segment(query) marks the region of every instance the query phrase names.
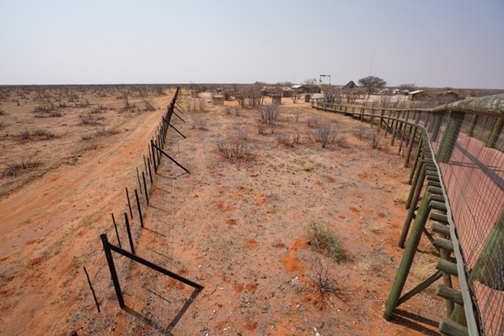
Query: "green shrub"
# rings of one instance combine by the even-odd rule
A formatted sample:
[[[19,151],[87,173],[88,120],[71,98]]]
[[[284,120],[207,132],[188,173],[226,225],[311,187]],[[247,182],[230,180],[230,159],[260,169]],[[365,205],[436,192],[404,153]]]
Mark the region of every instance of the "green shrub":
[[[316,251],[323,253],[335,260],[341,260],[345,258],[345,252],[343,248],[343,244],[338,232],[329,227],[327,223],[312,220],[306,228],[306,238],[309,243],[313,246]]]

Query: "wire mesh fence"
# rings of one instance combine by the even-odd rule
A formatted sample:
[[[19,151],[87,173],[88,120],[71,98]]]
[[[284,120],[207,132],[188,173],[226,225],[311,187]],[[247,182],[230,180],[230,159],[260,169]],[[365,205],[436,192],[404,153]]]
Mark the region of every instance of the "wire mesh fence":
[[[431,139],[440,165],[459,239],[465,259],[468,279],[479,314],[480,324],[480,334],[485,335],[502,335],[504,331],[504,297],[502,291],[504,287],[504,254],[502,242],[504,216],[502,212],[504,208],[504,155],[502,146],[504,137],[500,131],[494,136],[496,129],[503,120],[495,117],[479,116],[475,118],[473,114],[459,112],[434,115],[433,120],[439,122],[439,136]],[[444,134],[453,130],[460,130],[453,141],[445,140],[446,145],[442,144]],[[435,128],[429,131],[429,135],[434,135]]]
[[[502,132],[504,124],[504,114],[501,107],[504,95],[492,96],[491,104],[477,104],[463,113],[460,108],[453,111],[445,108],[438,112],[423,110],[409,110],[366,108],[314,102],[317,107],[353,116],[377,124],[375,116],[388,118],[384,123],[381,119],[378,124],[391,133],[399,143],[399,154],[403,153],[403,140],[408,141],[411,134],[404,123],[399,126],[397,120],[420,126],[427,132],[440,169],[449,202],[458,240],[462,249],[465,274],[477,312],[480,335],[504,335],[504,243],[504,136]]]

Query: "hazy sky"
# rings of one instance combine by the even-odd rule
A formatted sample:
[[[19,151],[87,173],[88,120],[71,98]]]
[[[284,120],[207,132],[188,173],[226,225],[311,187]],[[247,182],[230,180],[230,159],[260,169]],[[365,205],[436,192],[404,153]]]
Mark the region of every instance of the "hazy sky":
[[[141,1],[73,0],[0,0],[0,84],[74,84],[139,83],[246,83],[261,81],[273,83],[284,81],[299,82],[325,74],[332,75],[332,84],[341,84],[364,77],[369,74],[382,77],[391,86],[411,82],[419,86],[504,89],[504,0],[416,0],[278,1],[274,0],[194,1],[145,0]]]

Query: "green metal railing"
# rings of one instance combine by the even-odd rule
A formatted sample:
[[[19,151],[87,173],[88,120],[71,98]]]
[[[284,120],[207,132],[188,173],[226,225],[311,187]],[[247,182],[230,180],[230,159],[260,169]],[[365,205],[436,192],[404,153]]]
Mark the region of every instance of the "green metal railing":
[[[504,333],[504,213],[504,138],[502,131],[504,124],[504,94],[455,102],[430,109],[398,109],[359,107],[313,100],[311,105],[316,109],[347,115],[370,123],[391,136],[391,146],[399,142],[398,153],[405,156],[405,166],[412,165],[409,181],[412,185],[407,204],[408,213],[398,245],[406,248],[387,302],[385,318],[390,319],[398,306],[442,277],[444,284],[438,286],[435,292],[446,300],[447,318],[441,318],[440,331],[448,335],[500,335]],[[424,233],[440,252],[436,273],[419,285],[401,296],[420,240]],[[459,276],[460,291],[452,288],[452,276]],[[426,225],[429,220],[434,222],[431,230],[427,230]]]

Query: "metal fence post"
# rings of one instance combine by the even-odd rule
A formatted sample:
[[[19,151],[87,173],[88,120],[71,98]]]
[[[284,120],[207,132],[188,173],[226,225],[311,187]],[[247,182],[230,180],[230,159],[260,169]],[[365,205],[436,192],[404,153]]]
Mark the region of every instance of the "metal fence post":
[[[103,246],[107,261],[110,270],[111,276],[114,286],[120,307],[124,309],[125,305],[117,274],[113,259],[111,253],[109,245],[106,234],[101,234],[100,237],[102,241]]]

